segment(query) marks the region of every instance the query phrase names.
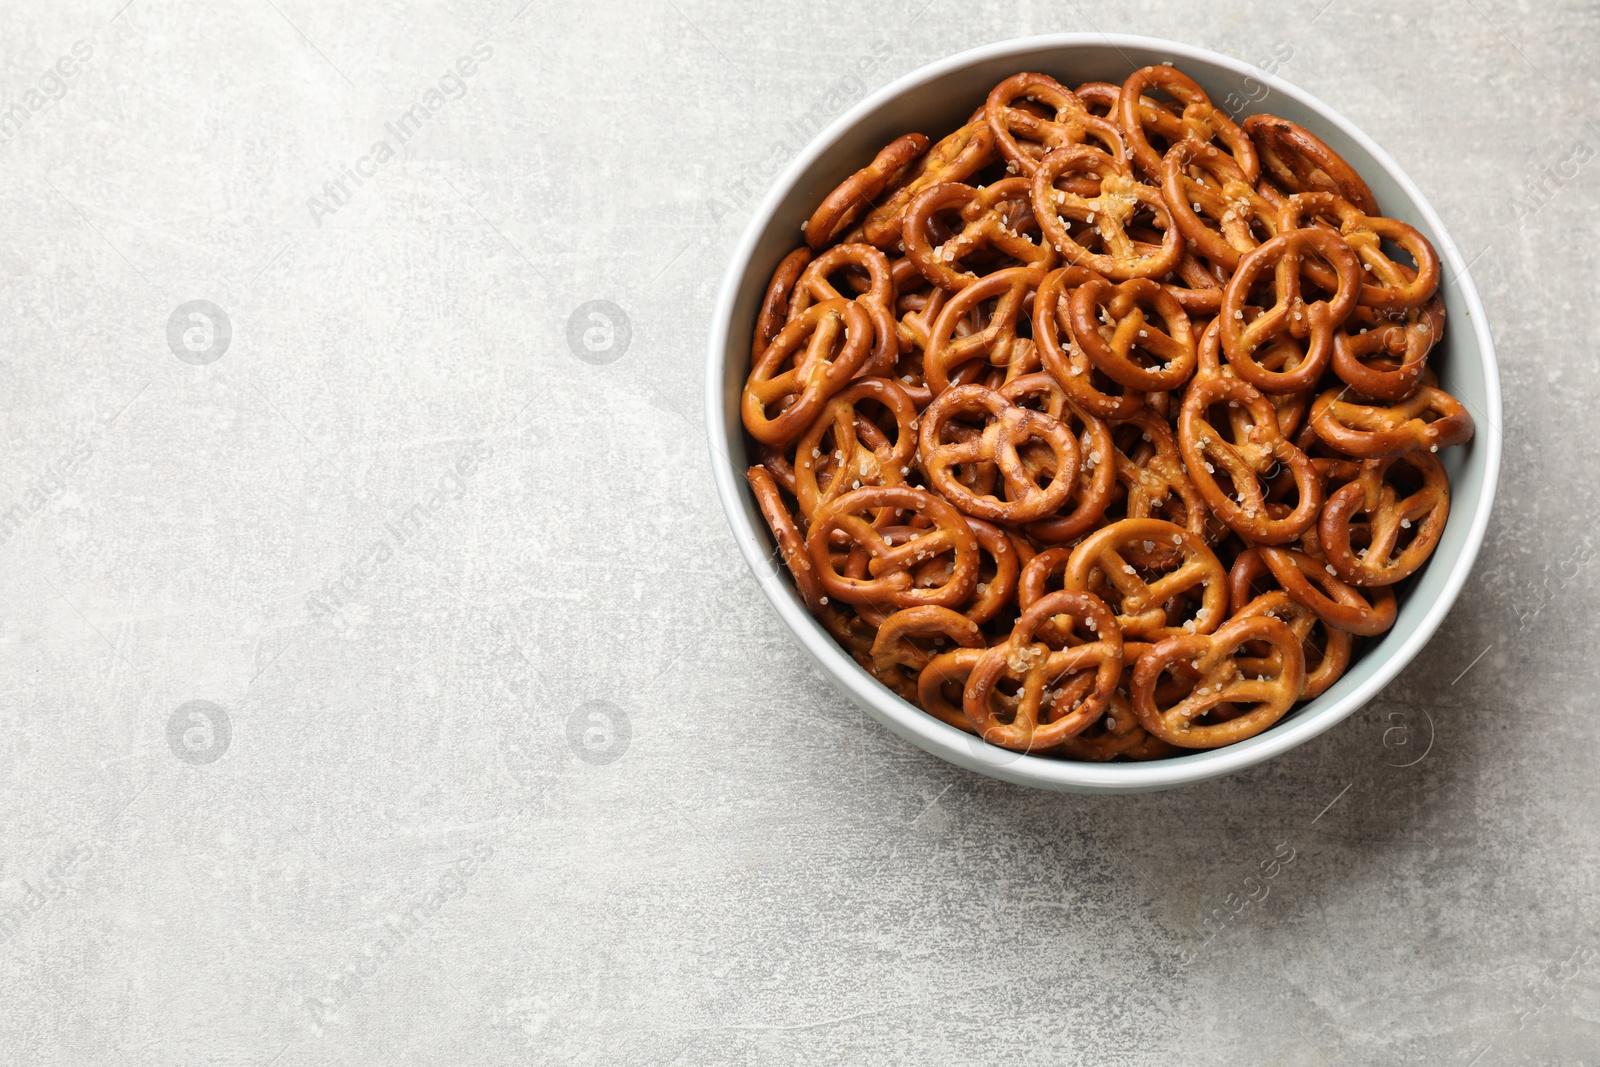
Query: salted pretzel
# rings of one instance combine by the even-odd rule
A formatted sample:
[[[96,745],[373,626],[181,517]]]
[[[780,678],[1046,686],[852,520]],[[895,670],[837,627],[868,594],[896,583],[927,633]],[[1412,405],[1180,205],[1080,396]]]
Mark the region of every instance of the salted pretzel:
[[[1003,368],[1005,378],[1037,370],[1035,346],[1023,336],[1028,318],[1028,306],[1042,272],[1032,267],[1014,267],[994,272],[952,296],[943,306],[930,331],[924,358],[924,378],[935,395],[947,389],[966,367],[969,381],[978,372],[993,367]]]
[[[863,220],[862,229],[867,241],[882,248],[890,247],[900,240],[905,209],[914,197],[930,186],[946,182],[964,182],[994,159],[995,144],[993,132],[981,113],[972,120],[937,143],[890,184],[881,205],[872,209]]]
[[[752,363],[756,362],[788,321],[791,297],[802,273],[813,257],[809,248],[798,248],[786,255],[774,271],[759,311],[752,346]]]
[[[1237,269],[1240,258],[1280,232],[1279,210],[1255,189],[1254,182],[1233,157],[1212,144],[1186,138],[1173,145],[1162,158],[1160,170],[1163,194],[1175,224],[1193,251],[1229,271]]]
[[[1147,278],[1133,278],[1114,285],[1107,281],[1090,280],[1078,286],[1069,301],[1072,337],[1097,369],[1127,388],[1145,392],[1166,391],[1183,385],[1194,373],[1197,355],[1189,318],[1175,297],[1159,284]]]
[[[1120,91],[1117,109],[1117,120],[1135,165],[1154,181],[1161,181],[1162,156],[1149,141],[1149,133],[1154,132],[1169,142],[1191,141],[1197,144],[1209,144],[1214,140],[1222,142],[1250,183],[1257,181],[1259,170],[1254,144],[1227,113],[1216,108],[1199,85],[1174,67],[1164,64],[1142,68],[1129,76]],[[1179,115],[1153,103],[1147,95],[1150,90],[1157,90],[1172,98],[1182,108]]]
[[[1353,635],[1348,632],[1329,626],[1313,612],[1280,589],[1275,589],[1233,607],[1232,618],[1236,619],[1259,615],[1267,615],[1283,621],[1299,638],[1305,663],[1304,682],[1298,700],[1312,699],[1324,692],[1342,676],[1349,663],[1354,643]],[[1247,669],[1254,664],[1246,662]]]
[[[745,429],[761,443],[782,445],[802,434],[821,411],[827,400],[845,387],[870,356],[874,333],[868,310],[857,301],[838,299],[815,304],[790,322],[778,334],[755,362],[743,391],[741,413]]]
[[[798,277],[790,301],[789,317],[791,321],[815,303],[839,299],[851,299],[869,311],[874,331],[874,348],[864,372],[882,377],[891,374],[898,354],[898,341],[893,312],[895,286],[890,261],[881,251],[865,243],[847,243],[828,248],[810,261]],[[847,293],[834,283],[837,277],[851,278],[861,288]]]
[[[846,230],[860,213],[900,174],[926,152],[929,146],[929,139],[920,133],[908,133],[892,142],[881,151],[868,166],[854,173],[826,197],[805,225],[803,232],[808,245],[814,249],[823,248]]]
[[[1286,624],[1269,614],[1234,617],[1213,634],[1183,634],[1164,639],[1139,658],[1132,675],[1132,706],[1144,729],[1161,740],[1183,748],[1216,748],[1255,736],[1278,721],[1299,698],[1304,687],[1305,662],[1300,640]],[[1187,661],[1199,673],[1198,681],[1182,700],[1164,707],[1156,701],[1156,686],[1163,673],[1179,661]],[[1252,656],[1247,671],[1241,659],[1245,645],[1256,642],[1269,646],[1274,656],[1268,661]],[[1221,722],[1201,722],[1207,714],[1229,705],[1242,709]],[[1270,673],[1254,673],[1265,665]]]
[[[1104,278],[1085,267],[1069,266],[1050,272],[1039,284],[1034,302],[1032,325],[1035,345],[1042,364],[1074,402],[1084,411],[1102,419],[1122,419],[1130,417],[1145,404],[1144,395],[1111,380],[1089,359],[1072,335],[1070,321],[1071,311],[1068,290]]]
[[[1116,475],[1114,443],[1109,425],[1079,408],[1053,377],[1042,371],[1014,378],[999,390],[1001,396],[1015,405],[1037,408],[1064,425],[1078,439],[1080,460],[1077,480],[1067,504],[1060,506],[1054,515],[1027,523],[1025,529],[1028,536],[1042,544],[1057,544],[1075,540],[1098,524],[1110,503]]]
[[[1036,172],[1040,159],[1056,148],[1087,143],[1091,138],[1120,162],[1127,163],[1123,141],[1115,123],[1090,113],[1085,104],[1072,91],[1046,75],[1035,73],[1021,73],[1008,78],[994,87],[986,100],[985,117],[995,138],[996,146],[1012,171],[1030,177]],[[1020,98],[1046,105],[1051,117],[1044,117],[1024,108],[1013,106]]]
[[[1186,394],[1178,424],[1178,442],[1188,475],[1215,516],[1251,541],[1276,544],[1292,541],[1316,521],[1323,502],[1323,484],[1309,458],[1281,434],[1278,413],[1262,393],[1240,378],[1218,375],[1194,380]],[[1269,511],[1263,476],[1277,468],[1286,468],[1292,477],[1299,502],[1287,515],[1275,516]],[[1233,419],[1230,438],[1210,422],[1209,410],[1223,404]],[[1224,491],[1217,474],[1227,477],[1232,491]]]
[[[1357,477],[1330,495],[1318,524],[1318,539],[1325,556],[1340,578],[1356,586],[1391,586],[1416,572],[1432,553],[1442,535],[1449,508],[1449,485],[1443,466],[1432,453],[1413,450],[1398,457],[1363,461]],[[1393,476],[1409,473],[1417,484],[1398,489]]]
[[[1100,718],[1108,706],[1122,671],[1122,634],[1112,613],[1099,598],[1084,592],[1058,591],[1042,597],[1024,610],[1006,641],[988,648],[975,662],[965,684],[963,709],[985,742],[1023,751],[1049,748],[1078,733]],[[1038,638],[1039,627],[1059,616],[1072,616],[1096,636],[1094,640],[1060,648]],[[1001,680],[1010,680],[1019,686],[1009,707],[998,707],[995,699]]]
[[[1364,459],[1391,458],[1417,449],[1436,452],[1441,448],[1465,443],[1474,433],[1474,422],[1466,409],[1455,397],[1431,384],[1427,375],[1409,398],[1387,406],[1357,398],[1343,399],[1350,389],[1329,389],[1318,396],[1311,407],[1310,426],[1324,442],[1348,455]]]
[[[825,594],[850,603],[910,607],[922,605],[958,606],[971,595],[978,573],[978,543],[962,513],[933,493],[906,486],[877,486],[854,490],[830,501],[817,511],[807,535],[807,549]],[[888,506],[900,508],[932,524],[899,543],[891,544],[861,513]],[[829,544],[835,531],[868,556],[867,577],[847,577],[836,569]],[[910,573],[916,565],[948,552],[954,556],[948,579],[936,586],[918,587]]]
[[[1355,308],[1360,294],[1360,269],[1358,259],[1337,233],[1317,228],[1283,230],[1242,258],[1225,291],[1220,312],[1221,342],[1229,364],[1240,377],[1267,393],[1288,393],[1314,387],[1331,358],[1335,333]],[[1329,297],[1308,302],[1303,295],[1302,262],[1309,253],[1325,260],[1336,277],[1336,287]],[[1270,370],[1260,353],[1278,345],[1288,349],[1295,361],[1291,369]],[[1260,310],[1251,300],[1256,284],[1270,272],[1272,277],[1273,304]]]
[[[1384,632],[1392,626],[1397,610],[1394,593],[1386,587],[1375,587],[1370,599],[1353,586],[1339,578],[1333,566],[1304,552],[1280,547],[1261,545],[1249,550],[1257,553],[1286,593],[1314,612],[1328,625],[1360,636],[1373,636]]]
[[[1445,309],[1443,301],[1436,296],[1425,305],[1396,314],[1359,307],[1335,337],[1330,369],[1357,393],[1368,397],[1393,401],[1403,400],[1414,392],[1425,370],[1428,355],[1443,333]]]
[[[1297,193],[1286,198],[1278,212],[1279,230],[1297,229],[1320,216],[1333,220],[1346,244],[1361,262],[1366,279],[1359,288],[1359,304],[1387,311],[1402,311],[1423,305],[1436,293],[1440,278],[1440,264],[1436,251],[1419,231],[1400,220],[1370,216],[1342,197],[1328,192]],[[1411,255],[1415,268],[1395,262],[1382,247],[1386,240]],[[1326,283],[1326,273],[1315,281]]]
[[[1184,528],[1158,519],[1123,519],[1093,533],[1073,549],[1063,577],[1064,588],[1096,593],[1112,605],[1123,634],[1151,641],[1182,633],[1210,633],[1225,619],[1228,597],[1225,570],[1203,539]],[[1150,551],[1153,546],[1170,543],[1183,554],[1177,567],[1148,577],[1127,560],[1128,550],[1137,547]],[[1180,622],[1178,616],[1188,614],[1182,602],[1198,598],[1190,618]]]
[[[1264,180],[1268,178],[1286,194],[1305,192],[1329,192],[1338,194],[1368,215],[1379,216],[1380,210],[1370,189],[1354,168],[1319,138],[1298,124],[1272,115],[1258,114],[1246,118],[1240,127],[1254,145],[1261,162]]]
[[[932,186],[915,197],[906,208],[902,232],[906,255],[933,285],[956,292],[979,280],[971,270],[957,270],[955,265],[976,252],[997,253],[1026,265],[1048,270],[1058,256],[1053,246],[1041,237],[1038,241],[1029,240],[1020,230],[1034,227],[1028,180],[1022,178],[1006,179],[978,189],[955,181]],[[934,238],[931,227],[936,213],[958,211],[962,227],[940,243]]]
[[[987,645],[977,623],[951,609],[934,605],[898,609],[879,625],[870,651],[874,675],[901,696],[910,699],[914,698],[918,678],[937,653],[935,649],[947,641],[959,647],[982,649]]]
[[[1158,190],[1137,181],[1123,162],[1087,144],[1054,149],[1040,161],[1032,176],[1032,199],[1035,218],[1043,232],[1068,263],[1089,267],[1110,279],[1160,276],[1175,268],[1184,249],[1181,233],[1173,223],[1164,198]],[[1158,247],[1135,241],[1127,232],[1139,212],[1147,213],[1162,232]],[[1058,187],[1057,180],[1064,175],[1087,175],[1099,180],[1099,192],[1089,196]],[[1063,218],[1082,223],[1099,251],[1086,247]]]
[[[919,444],[923,467],[933,487],[965,513],[985,520],[1019,523],[1039,519],[1064,504],[1073,492],[1079,461],[1078,441],[1061,422],[1042,412],[1014,404],[1000,393],[980,385],[955,385],[938,396],[923,414]],[[976,493],[956,477],[955,466],[986,461],[997,465],[1003,494]],[[1024,465],[1018,451],[1028,444],[1046,447],[1053,461],[1044,485]],[[978,437],[951,442],[945,432],[947,423],[962,415],[984,417],[986,424]]]
[[[1334,687],[1367,645],[1395,625],[1401,595],[1437,547],[1449,518],[1448,464],[1436,453],[1472,438],[1472,416],[1438,381],[1446,308],[1438,254],[1420,229],[1383,215],[1361,175],[1311,131],[1268,114],[1235,121],[1183,73],[1164,63],[1115,82],[1064,83],[1030,71],[1003,80],[942,138],[902,132],[818,202],[798,247],[776,264],[753,316],[749,373],[741,398],[750,491],[774,538],[769,562],[788,570],[806,610],[862,670],[945,726],[1025,758],[1110,761],[1161,759],[1252,738]]]
[[[907,392],[891,379],[860,378],[829,400],[819,417],[797,441],[793,470],[796,497],[803,514],[812,515],[820,507],[845,492],[867,485],[895,485],[903,483],[916,456],[916,410]],[[874,400],[890,415],[897,430],[891,442],[877,425],[859,415],[857,404]]]

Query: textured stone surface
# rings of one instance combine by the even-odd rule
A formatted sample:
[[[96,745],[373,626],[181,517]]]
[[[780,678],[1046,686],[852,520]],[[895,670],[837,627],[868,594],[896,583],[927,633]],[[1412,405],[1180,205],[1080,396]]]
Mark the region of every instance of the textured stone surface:
[[[971,1063],[1600,1064],[1600,930],[1596,930],[1596,496],[1597,166],[1566,162],[1600,146],[1594,3],[1186,4],[817,3],[757,9],[719,0],[562,6],[506,0],[430,4],[34,0],[8,5],[0,50],[0,182],[1,384],[0,575],[0,1060],[22,1064]],[[953,769],[891,737],[839,697],[790,643],[738,560],[711,487],[699,399],[704,335],[717,280],[747,214],[783,161],[768,154],[776,132],[816,109],[830,117],[891,78],[970,44],[1059,29],[1171,35],[1277,68],[1364,126],[1416,177],[1470,257],[1501,348],[1508,448],[1500,501],[1478,569],[1440,635],[1379,703],[1272,765],[1185,792],[1093,799],[1028,792]],[[190,300],[212,301],[232,325],[226,351],[199,320],[168,318]],[[1201,920],[1263,891],[1208,942]],[[347,167],[365,171],[335,202],[323,190]],[[585,308],[612,302],[612,346]]]

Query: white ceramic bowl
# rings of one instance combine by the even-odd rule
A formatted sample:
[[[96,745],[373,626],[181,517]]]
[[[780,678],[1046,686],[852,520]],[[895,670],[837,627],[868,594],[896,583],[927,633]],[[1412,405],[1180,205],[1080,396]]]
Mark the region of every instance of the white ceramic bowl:
[[[761,588],[802,647],[843,691],[886,727],[931,753],[971,770],[1023,785],[1060,790],[1115,793],[1161,789],[1212,779],[1262,762],[1323,732],[1369,701],[1413,659],[1443,621],[1469,574],[1489,520],[1501,455],[1501,396],[1492,342],[1481,304],[1460,253],[1424,196],[1387,153],[1343,117],[1305,92],[1242,61],[1195,47],[1153,38],[1096,34],[1061,34],[1007,41],[961,53],[908,74],[865,99],[822,131],[779,175],[746,229],[726,273],[710,329],[706,408],[715,482],[737,543]],[[1119,82],[1135,69],[1168,60],[1194,79],[1220,104],[1230,98],[1253,101],[1237,117],[1264,110],[1305,125],[1356,167],[1369,184],[1385,214],[1405,220],[1431,238],[1441,257],[1447,320],[1445,338],[1430,360],[1444,387],[1467,405],[1477,424],[1471,443],[1441,453],[1453,487],[1452,512],[1435,554],[1403,596],[1396,623],[1331,689],[1258,736],[1228,747],[1141,763],[1086,763],[1017,754],[994,746],[942,723],[896,696],[849,658],[807,611],[774,552],[774,542],[743,476],[749,462],[738,408],[755,316],[768,279],[781,257],[800,244],[800,226],[827,193],[897,135],[916,130],[936,139],[962,124],[997,82],[1019,71],[1040,71],[1072,87],[1090,79]]]

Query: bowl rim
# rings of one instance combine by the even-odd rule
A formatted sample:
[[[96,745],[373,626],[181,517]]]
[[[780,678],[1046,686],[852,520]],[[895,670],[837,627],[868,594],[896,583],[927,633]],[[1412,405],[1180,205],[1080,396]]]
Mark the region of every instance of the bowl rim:
[[[1492,511],[1501,463],[1502,397],[1493,340],[1476,286],[1460,252],[1431,203],[1398,163],[1358,126],[1308,92],[1253,65],[1201,47],[1150,36],[1089,32],[1050,34],[1008,39],[963,51],[912,70],[872,92],[819,131],[775,177],[747,223],[722,280],[713,313],[706,369],[705,410],[713,476],[723,509],[750,573],[796,640],[832,681],[883,725],[933,755],[967,769],[1020,785],[1056,790],[1118,793],[1172,788],[1221,777],[1269,760],[1324,732],[1369,702],[1403,670],[1432,638],[1458,598],[1480,550]],[[904,701],[858,666],[808,612],[769,560],[743,499],[744,478],[731,461],[724,392],[733,311],[757,247],[771,219],[800,176],[866,116],[889,101],[965,67],[1019,53],[1092,47],[1156,50],[1176,61],[1191,60],[1253,78],[1307,108],[1360,146],[1389,175],[1429,227],[1442,260],[1465,305],[1484,374],[1486,411],[1473,411],[1484,456],[1483,486],[1463,542],[1439,593],[1410,634],[1351,691],[1325,707],[1299,713],[1270,730],[1234,745],[1148,762],[1098,763],[1050,759],[1003,750],[946,724]]]

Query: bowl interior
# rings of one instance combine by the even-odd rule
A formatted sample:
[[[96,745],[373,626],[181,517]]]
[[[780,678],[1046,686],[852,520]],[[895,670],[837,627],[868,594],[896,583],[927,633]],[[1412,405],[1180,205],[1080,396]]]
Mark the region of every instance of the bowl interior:
[[[1246,64],[1204,50],[1154,39],[1096,34],[1024,39],[963,53],[912,73],[868,98],[825,130],[780,175],[750,224],[730,266],[713,324],[707,386],[708,420],[717,482],[734,534],[760,585],[808,653],[852,698],[887,726],[936,755],[981,772],[1023,784],[1067,790],[1122,792],[1164,788],[1229,774],[1301,743],[1350,714],[1377,693],[1416,653],[1437,628],[1466,578],[1486,526],[1499,464],[1500,397],[1493,353],[1480,302],[1458,251],[1423,196],[1382,149],[1315,98]],[[1019,71],[1040,71],[1071,87],[1090,80],[1122,81],[1133,69],[1169,61],[1198,82],[1217,104],[1241,103],[1236,119],[1264,110],[1305,125],[1359,170],[1386,214],[1415,226],[1435,244],[1442,261],[1446,335],[1429,360],[1444,387],[1467,406],[1478,426],[1470,444],[1440,453],[1452,483],[1452,511],[1434,557],[1402,590],[1397,622],[1329,690],[1260,735],[1232,746],[1148,763],[1086,764],[1022,755],[995,748],[932,718],[890,692],[850,659],[808,614],[777,558],[773,540],[742,477],[749,461],[739,413],[739,396],[749,365],[749,340],[767,280],[781,258],[800,244],[799,228],[824,196],[893,138],[917,130],[936,140],[965,122],[995,83]]]

